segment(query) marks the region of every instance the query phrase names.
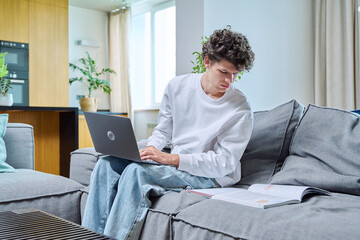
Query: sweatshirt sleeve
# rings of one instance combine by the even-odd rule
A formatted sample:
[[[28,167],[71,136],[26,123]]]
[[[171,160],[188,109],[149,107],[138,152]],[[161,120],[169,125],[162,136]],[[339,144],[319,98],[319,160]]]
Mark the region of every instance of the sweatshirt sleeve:
[[[164,92],[164,93],[159,112],[158,120],[158,124],[155,128],[152,134],[153,135],[148,138],[147,146],[153,146],[158,149],[161,150],[165,147],[166,144],[168,144],[172,137],[173,121],[172,115],[171,94],[171,90],[169,84],[168,84]]]
[[[243,114],[240,119],[234,116],[234,121],[231,121],[228,128],[220,132],[218,136],[213,150],[204,153],[186,154],[179,154],[180,160],[178,169],[197,176],[201,176],[211,178],[216,178],[223,177],[235,171],[246,148],[251,136],[253,124],[252,112]]]

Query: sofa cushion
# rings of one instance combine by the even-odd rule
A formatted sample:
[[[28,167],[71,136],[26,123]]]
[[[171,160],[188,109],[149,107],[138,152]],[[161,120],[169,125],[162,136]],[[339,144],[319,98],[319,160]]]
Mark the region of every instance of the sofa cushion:
[[[6,146],[7,158],[6,162],[12,166],[16,169],[21,168],[34,169],[34,143],[33,128],[31,125],[20,123],[8,123],[6,133],[4,137],[5,144]]]
[[[101,157],[105,155],[95,151],[93,147],[90,148],[86,148],[78,149],[77,150],[72,152],[71,154],[70,171],[70,179],[72,179],[84,185],[84,186],[88,186],[90,184],[90,180],[91,174],[96,163],[99,159]]]
[[[180,193],[176,192],[169,192],[161,197],[152,197],[151,200],[153,204],[149,210],[147,214],[146,220],[143,226],[140,238],[146,240],[151,239],[158,240],[165,239],[163,240],[171,239],[171,229],[172,217],[181,211],[181,210],[186,208],[197,203],[205,200],[205,197],[195,194],[189,194],[185,191],[181,191]]]
[[[293,133],[303,113],[304,106],[295,100],[293,100],[268,111],[254,112],[254,125],[252,134],[248,145],[241,160],[242,179],[240,180],[240,184],[245,184],[250,185],[254,183],[267,183],[273,174],[279,171],[285,159],[288,155],[288,150]]]
[[[15,170],[15,169],[5,162],[7,157],[6,148],[5,143],[3,138],[6,132],[7,125],[8,119],[8,114],[0,114],[0,173],[7,172],[14,172]]]
[[[287,158],[281,171],[274,175],[271,183],[282,184],[305,185],[319,187],[331,191],[360,195],[360,115],[342,110],[309,105],[294,135],[290,148],[290,154]]]
[[[70,179],[64,177],[26,169],[19,169],[13,173],[4,173],[0,174],[0,201],[0,211],[12,210],[22,208],[36,208],[53,214],[75,222],[80,222],[80,204],[81,190],[84,186]]]
[[[51,195],[59,195],[70,192],[77,191],[83,188],[84,186],[74,181],[64,177],[56,175],[50,174],[45,173],[32,170],[23,169],[19,169],[16,173],[8,173],[0,174],[0,181],[2,184],[0,185],[1,193],[0,198],[0,202],[16,201],[19,200],[34,198]]]
[[[285,240],[292,239],[345,239],[358,239],[360,234],[360,218],[358,217],[360,213],[360,198],[357,196],[337,193],[333,193],[331,196],[319,195],[309,197],[305,197],[301,204],[292,204],[266,209],[262,209],[245,206],[238,204],[217,200],[208,199],[189,206],[181,211],[173,217],[172,230],[173,237],[171,239],[177,240],[184,239],[190,240],[195,239],[269,239]]]
[[[91,186],[87,186],[80,191],[82,191],[80,203],[80,207],[81,219],[83,218],[86,205],[87,200],[88,198],[90,187]]]

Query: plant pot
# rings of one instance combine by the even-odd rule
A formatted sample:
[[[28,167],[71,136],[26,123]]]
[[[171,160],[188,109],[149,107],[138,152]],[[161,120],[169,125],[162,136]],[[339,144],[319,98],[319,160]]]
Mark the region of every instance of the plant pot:
[[[83,97],[85,98],[81,98],[79,101],[81,109],[81,111],[86,112],[97,112],[98,102],[99,104],[99,99],[95,98]]]
[[[12,106],[13,104],[13,95],[11,94],[0,94],[0,105],[3,106]]]

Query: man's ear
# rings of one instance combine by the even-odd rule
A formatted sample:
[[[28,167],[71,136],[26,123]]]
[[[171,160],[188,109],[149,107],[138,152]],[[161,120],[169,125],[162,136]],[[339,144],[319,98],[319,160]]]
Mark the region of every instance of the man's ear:
[[[208,57],[209,56],[205,56],[203,62],[205,67],[208,68],[210,67],[210,61]]]

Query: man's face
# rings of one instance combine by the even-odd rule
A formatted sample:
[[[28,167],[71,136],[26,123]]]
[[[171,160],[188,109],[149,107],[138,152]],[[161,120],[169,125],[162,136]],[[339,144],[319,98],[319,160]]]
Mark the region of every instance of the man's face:
[[[204,59],[204,64],[207,69],[208,73],[208,78],[210,85],[211,83],[212,88],[216,89],[219,93],[224,93],[231,85],[236,78],[239,72],[234,66],[233,64],[225,60],[222,60],[218,62],[210,62],[207,56]]]

